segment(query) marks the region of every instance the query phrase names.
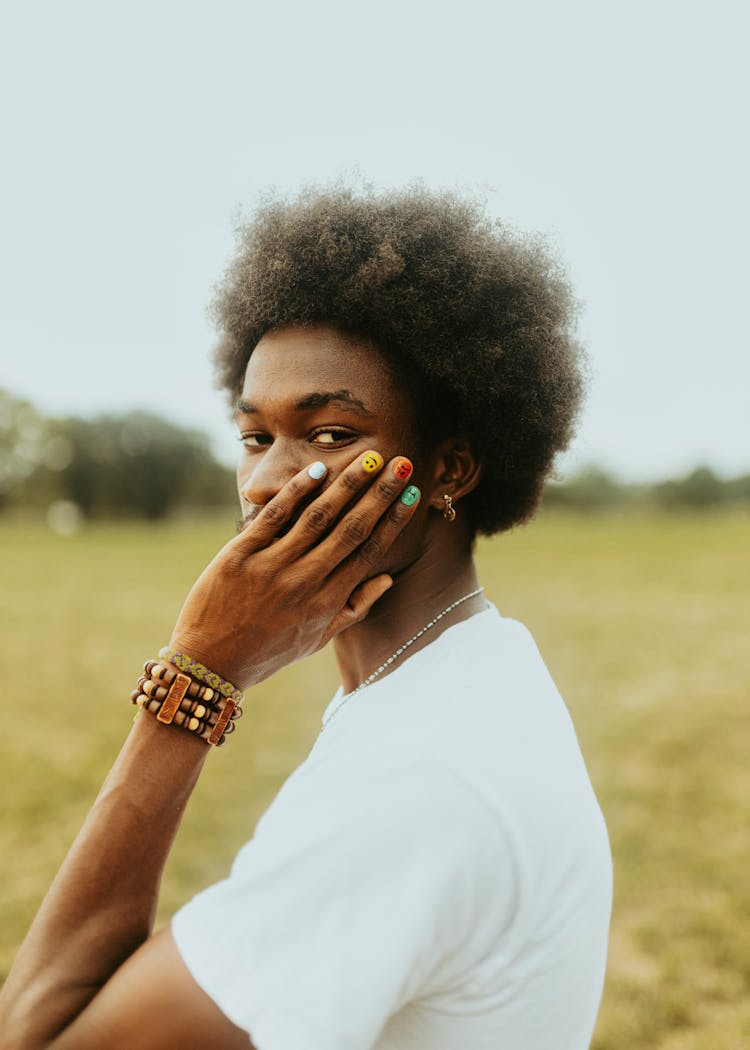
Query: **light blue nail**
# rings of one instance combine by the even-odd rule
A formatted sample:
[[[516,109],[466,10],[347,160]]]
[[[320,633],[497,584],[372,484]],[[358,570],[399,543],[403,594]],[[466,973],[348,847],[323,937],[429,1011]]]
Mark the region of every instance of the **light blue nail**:
[[[315,461],[308,469],[308,474],[312,479],[319,480],[327,473],[327,466],[322,461]]]

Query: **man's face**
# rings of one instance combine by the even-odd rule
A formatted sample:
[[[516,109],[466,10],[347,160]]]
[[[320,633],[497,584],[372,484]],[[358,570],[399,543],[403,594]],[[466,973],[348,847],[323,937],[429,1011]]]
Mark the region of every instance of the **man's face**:
[[[250,521],[293,475],[317,459],[327,466],[326,485],[357,456],[376,449],[386,462],[396,455],[408,456],[415,463],[414,483],[419,485],[419,463],[414,459],[416,450],[414,410],[407,390],[399,389],[381,353],[365,342],[353,339],[328,326],[289,327],[268,332],[256,346],[249,361],[236,417],[243,446],[237,473],[243,516]],[[389,553],[384,570],[396,571],[419,556],[428,508],[422,508]]]

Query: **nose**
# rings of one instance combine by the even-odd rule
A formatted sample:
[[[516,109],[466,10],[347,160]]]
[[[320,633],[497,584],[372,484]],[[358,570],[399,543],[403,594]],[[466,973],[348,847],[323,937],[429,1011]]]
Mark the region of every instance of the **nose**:
[[[243,456],[237,471],[239,493],[244,506],[251,505],[262,507],[274,497],[287,481],[304,466],[299,455],[289,443],[282,440],[277,440],[263,451],[247,457]]]

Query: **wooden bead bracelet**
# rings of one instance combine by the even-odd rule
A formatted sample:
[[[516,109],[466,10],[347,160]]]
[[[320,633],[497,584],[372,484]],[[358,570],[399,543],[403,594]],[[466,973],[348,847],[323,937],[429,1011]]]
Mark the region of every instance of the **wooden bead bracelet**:
[[[154,715],[158,721],[168,725],[174,724],[200,737],[213,746],[223,746],[227,735],[234,731],[236,721],[242,714],[240,703],[243,694],[217,676],[211,675],[232,692],[231,696],[182,672],[170,662],[149,660],[144,665],[144,671],[131,695],[132,703]]]

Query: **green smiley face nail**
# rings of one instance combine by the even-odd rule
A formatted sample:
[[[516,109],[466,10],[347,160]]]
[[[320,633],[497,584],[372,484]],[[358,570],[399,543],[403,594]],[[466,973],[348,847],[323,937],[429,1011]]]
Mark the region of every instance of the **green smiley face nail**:
[[[401,502],[406,506],[412,506],[420,499],[420,492],[419,488],[413,485],[409,485],[403,491],[400,498]]]

